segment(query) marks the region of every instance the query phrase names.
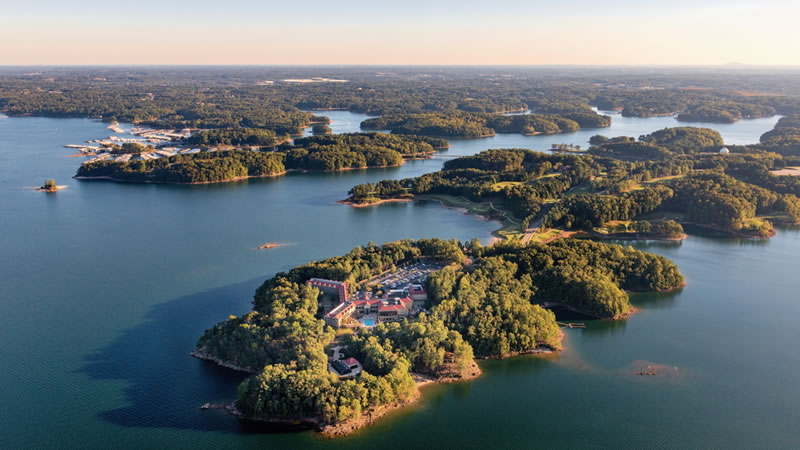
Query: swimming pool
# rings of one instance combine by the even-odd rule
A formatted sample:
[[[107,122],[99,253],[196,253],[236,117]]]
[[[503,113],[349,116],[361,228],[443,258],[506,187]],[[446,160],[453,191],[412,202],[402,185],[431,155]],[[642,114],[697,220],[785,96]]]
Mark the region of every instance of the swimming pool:
[[[362,323],[365,327],[372,327],[375,325],[374,320],[375,319],[364,319],[363,318]]]

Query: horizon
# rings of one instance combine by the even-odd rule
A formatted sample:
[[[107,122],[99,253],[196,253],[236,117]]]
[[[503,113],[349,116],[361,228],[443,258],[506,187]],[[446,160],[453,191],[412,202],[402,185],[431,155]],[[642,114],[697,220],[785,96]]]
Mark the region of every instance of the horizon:
[[[73,6],[42,0],[5,6],[0,39],[16,44],[0,49],[1,66],[277,65],[406,66],[507,66],[714,67],[719,66],[800,67],[800,56],[793,50],[800,45],[800,37],[793,30],[792,19],[800,14],[800,6],[788,0],[768,0],[763,2],[711,0],[703,3],[681,0],[665,5],[646,5],[630,0],[616,0],[602,4],[581,0],[567,6],[516,0],[503,0],[487,5],[482,2],[445,0],[434,2],[412,0],[402,5],[375,5],[359,0],[335,5],[317,0],[306,1],[303,14],[297,7],[275,2],[252,6],[240,0],[225,2],[179,0],[167,3],[144,0],[135,4],[110,5],[92,0]]]

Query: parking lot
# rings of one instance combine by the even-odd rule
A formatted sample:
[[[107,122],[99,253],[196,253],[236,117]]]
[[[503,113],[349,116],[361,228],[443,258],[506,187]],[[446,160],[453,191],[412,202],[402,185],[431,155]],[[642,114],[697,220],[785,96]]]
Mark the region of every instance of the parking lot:
[[[403,288],[410,284],[423,284],[428,275],[432,272],[442,269],[445,265],[441,263],[426,261],[428,262],[419,262],[400,267],[396,271],[384,274],[369,281],[366,285],[373,286],[381,285],[384,289],[392,289]]]

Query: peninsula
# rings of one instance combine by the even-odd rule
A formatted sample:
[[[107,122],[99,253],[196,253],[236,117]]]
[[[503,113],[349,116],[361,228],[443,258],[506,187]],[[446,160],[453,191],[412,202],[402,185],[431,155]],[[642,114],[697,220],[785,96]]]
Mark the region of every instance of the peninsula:
[[[418,386],[431,382],[466,381],[481,374],[475,358],[501,358],[523,354],[559,351],[562,335],[553,313],[540,305],[563,305],[598,318],[621,318],[632,310],[626,290],[668,291],[683,285],[683,278],[673,263],[665,258],[629,248],[581,240],[563,240],[547,245],[520,246],[512,243],[483,248],[476,239],[466,243],[424,238],[356,248],[346,255],[309,263],[267,280],[256,291],[253,311],[241,317],[233,316],[210,329],[198,340],[193,356],[253,374],[240,385],[238,399],[224,407],[243,420],[310,426],[329,436],[343,435],[365,426],[392,409],[415,403],[419,396]]]
[[[773,169],[796,165],[800,160],[790,149],[781,154],[764,148],[782,150],[774,145],[778,132],[767,132],[759,145],[725,148],[718,132],[706,128],[678,127],[660,130],[638,139],[624,137],[610,138],[595,136],[587,155],[571,153],[542,153],[521,149],[490,150],[446,161],[442,170],[414,178],[357,185],[351,189],[346,203],[361,206],[370,205],[389,200],[432,199],[501,221],[505,226],[496,234],[508,239],[542,240],[581,232],[595,238],[654,239],[676,240],[686,236],[681,224],[697,225],[740,236],[766,238],[775,235],[771,220],[798,223],[800,219],[800,179],[789,175],[776,175]],[[794,133],[796,120],[783,118],[776,127],[783,142]]]
[[[96,179],[135,183],[158,183],[193,184],[225,182],[257,177],[279,176],[291,171],[337,171],[402,165],[406,159],[428,157],[440,148],[448,146],[446,140],[423,137],[374,133],[354,133],[337,135],[324,135],[295,139],[293,143],[285,143],[264,151],[241,149],[223,150],[219,148],[189,153],[182,153],[161,157],[115,160],[107,159],[85,163],[78,169],[75,179]],[[224,133],[203,133],[201,139],[194,135],[187,139],[199,142],[218,142],[221,138],[226,142],[247,142],[250,134]]]

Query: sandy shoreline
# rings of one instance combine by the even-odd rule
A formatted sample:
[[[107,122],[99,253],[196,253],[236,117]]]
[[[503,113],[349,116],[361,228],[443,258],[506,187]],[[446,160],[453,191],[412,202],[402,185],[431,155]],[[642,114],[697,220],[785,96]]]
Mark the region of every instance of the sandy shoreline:
[[[356,203],[349,201],[345,200],[337,201],[337,203],[346,205],[357,208],[363,208],[368,207],[375,206],[386,203],[403,202],[410,202],[414,199],[410,198],[394,198],[390,199],[386,199],[380,200],[376,202],[364,203]]]
[[[39,187],[35,188],[35,191],[42,192],[52,193],[55,192],[65,189],[69,186],[66,185],[58,185],[54,188],[48,189],[49,188]]]

